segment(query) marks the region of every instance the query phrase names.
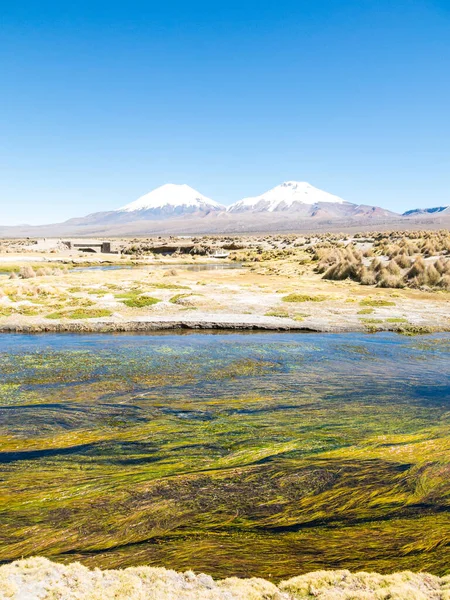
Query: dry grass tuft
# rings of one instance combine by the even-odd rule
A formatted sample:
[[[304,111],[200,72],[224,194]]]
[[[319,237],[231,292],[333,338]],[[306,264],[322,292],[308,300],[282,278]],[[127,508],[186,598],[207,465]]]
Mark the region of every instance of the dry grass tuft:
[[[450,234],[444,231],[439,232],[394,232],[377,235],[373,245],[361,252],[356,243],[350,243],[345,246],[337,243],[317,244],[312,260],[317,261],[315,271],[323,275],[323,279],[336,280],[344,280],[349,279],[365,285],[374,285],[385,288],[394,288],[449,289],[447,276],[450,275],[450,261],[447,257],[450,253]]]

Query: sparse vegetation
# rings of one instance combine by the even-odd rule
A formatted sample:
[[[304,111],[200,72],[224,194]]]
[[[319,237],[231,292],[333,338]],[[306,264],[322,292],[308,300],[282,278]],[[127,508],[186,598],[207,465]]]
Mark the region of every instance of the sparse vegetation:
[[[356,241],[342,246],[329,244],[318,247],[313,257],[317,264],[315,268],[316,272],[322,274],[325,279],[338,280],[350,279],[365,285],[374,285],[384,288],[423,288],[425,287],[450,290],[450,234],[446,232],[420,232],[415,235],[411,233],[402,233],[379,234],[371,247],[363,251],[359,249]]]
[[[183,300],[191,296],[191,294],[178,294],[170,298],[169,302],[173,304],[178,304]]]
[[[286,311],[281,310],[277,309],[275,309],[265,313],[265,316],[272,317],[285,318],[289,318],[290,316],[288,312]]]
[[[149,283],[150,287],[157,289],[170,290],[188,290],[191,288],[188,286],[175,284],[167,283],[159,283],[153,282],[155,283]]]
[[[368,324],[376,324],[383,323],[383,321],[382,319],[372,318],[361,318],[361,322]]]
[[[366,298],[360,302],[361,307],[362,306],[379,307],[384,307],[395,306],[395,302],[386,300],[385,299],[375,298]]]
[[[361,329],[361,315],[383,320],[383,329],[395,330],[403,323],[396,320],[400,317],[433,330],[450,328],[446,304],[449,300],[450,272],[449,233],[419,231],[358,234],[353,235],[336,233],[307,235],[197,236],[191,238],[161,237],[144,240],[137,238],[116,242],[121,252],[129,250],[134,259],[121,257],[106,264],[103,273],[92,255],[79,260],[93,271],[80,271],[80,263],[43,262],[7,263],[4,275],[0,275],[0,326],[9,328],[29,322],[39,330],[39,319],[49,315],[59,315],[82,307],[108,311],[120,317],[109,324],[110,329],[118,328],[121,318],[130,322],[151,311],[156,319],[196,310],[200,323],[204,313],[216,315],[218,326],[223,315],[242,324],[251,321],[248,316],[289,318],[295,319],[295,304],[308,304],[308,315],[300,315],[309,329],[332,330],[337,326],[343,330]],[[186,268],[199,268],[195,258],[207,251],[229,251],[229,261],[211,263],[212,268],[219,268],[229,262],[245,264],[248,268],[206,273],[200,280]],[[15,243],[9,242],[5,245],[9,252]],[[17,242],[20,253],[25,245]],[[184,316],[186,323],[195,321]]]
[[[292,302],[296,303],[305,302],[324,302],[327,298],[322,295],[311,295],[296,293],[292,293],[282,298],[282,302]]]
[[[160,302],[160,300],[150,296],[143,295],[139,296],[135,296],[123,300],[123,304],[129,307],[136,308],[142,308],[151,306]]]
[[[386,321],[388,323],[406,323],[408,322],[407,319],[403,318],[387,318]]]
[[[63,311],[56,311],[45,316],[50,319],[87,319],[102,318],[111,316],[111,311],[104,309],[87,309],[82,307],[73,310]]]

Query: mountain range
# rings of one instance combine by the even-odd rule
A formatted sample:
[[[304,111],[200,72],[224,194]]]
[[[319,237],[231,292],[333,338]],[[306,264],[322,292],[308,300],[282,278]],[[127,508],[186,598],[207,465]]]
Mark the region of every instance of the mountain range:
[[[142,196],[136,200],[116,210],[94,213],[84,217],[71,219],[63,223],[37,226],[2,227],[0,221],[0,237],[44,236],[51,237],[74,236],[113,236],[190,233],[239,233],[289,231],[315,231],[353,229],[395,228],[439,223],[443,220],[450,224],[450,207],[442,207],[410,210],[402,215],[379,207],[352,203],[315,187],[306,182],[287,181],[258,196],[244,198],[227,207],[205,196],[187,185],[166,184]]]

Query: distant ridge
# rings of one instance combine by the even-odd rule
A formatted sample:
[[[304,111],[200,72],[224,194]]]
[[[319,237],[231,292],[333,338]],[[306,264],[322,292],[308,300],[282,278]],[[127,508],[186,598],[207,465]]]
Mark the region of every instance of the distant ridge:
[[[442,207],[425,208],[421,208],[405,211],[402,216],[410,217],[408,216],[429,215],[433,215],[441,213],[450,214],[450,206],[440,206]]]

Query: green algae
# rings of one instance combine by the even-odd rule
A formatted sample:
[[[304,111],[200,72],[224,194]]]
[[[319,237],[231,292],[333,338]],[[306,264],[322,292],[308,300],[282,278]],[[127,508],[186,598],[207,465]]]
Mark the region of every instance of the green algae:
[[[432,333],[433,329],[429,327],[425,326],[406,324],[398,328],[397,332],[403,335],[407,336],[424,335]]]
[[[77,559],[91,566],[116,567],[145,563],[206,572],[216,575],[258,575],[276,579],[325,567],[389,571],[408,569],[448,573],[450,521],[450,486],[449,383],[450,338],[446,334],[419,339],[388,335],[288,335],[134,336],[45,336],[41,338],[2,338],[0,401],[0,561],[38,554],[69,562]]]

